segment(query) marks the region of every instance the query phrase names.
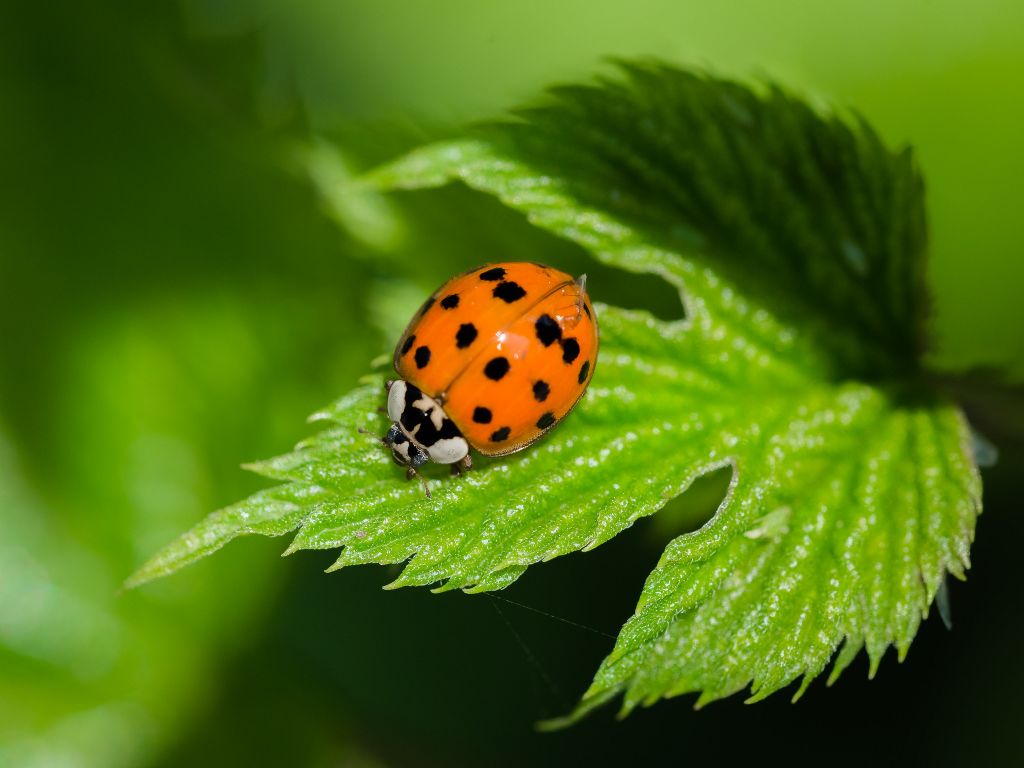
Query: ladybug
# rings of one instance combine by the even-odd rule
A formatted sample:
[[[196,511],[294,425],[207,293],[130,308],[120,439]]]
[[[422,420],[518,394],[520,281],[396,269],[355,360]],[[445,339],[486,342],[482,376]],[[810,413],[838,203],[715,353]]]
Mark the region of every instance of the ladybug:
[[[503,456],[523,450],[555,427],[582,397],[595,371],[599,339],[596,316],[585,288],[585,275],[575,279],[563,272],[537,263],[508,262],[484,265],[449,280],[428,298],[409,324],[396,346],[393,363],[399,379],[387,382],[387,412],[392,424],[383,440],[411,480],[427,461],[452,465],[453,475],[471,467],[470,447],[487,456]]]

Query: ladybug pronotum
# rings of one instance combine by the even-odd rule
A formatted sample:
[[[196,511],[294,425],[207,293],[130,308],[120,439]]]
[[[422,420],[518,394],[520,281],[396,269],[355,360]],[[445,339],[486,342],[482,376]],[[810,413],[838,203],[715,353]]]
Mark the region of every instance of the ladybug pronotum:
[[[399,340],[393,357],[399,379],[387,382],[389,419],[393,422],[383,441],[411,479],[427,461],[452,465],[453,474],[471,467],[470,447],[487,456],[504,456],[526,448],[556,426],[583,396],[596,367],[599,337],[596,316],[585,288],[585,276],[577,278],[541,264],[513,262],[485,265],[449,280],[424,303]]]

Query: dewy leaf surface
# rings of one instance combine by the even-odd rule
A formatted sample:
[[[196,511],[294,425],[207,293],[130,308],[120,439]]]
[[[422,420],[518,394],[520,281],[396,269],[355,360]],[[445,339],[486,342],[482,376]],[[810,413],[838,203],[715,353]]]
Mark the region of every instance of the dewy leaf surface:
[[[160,553],[133,578],[134,584],[170,572],[245,533],[276,535],[299,528],[290,549],[342,549],[336,564],[407,563],[395,584],[477,591],[507,587],[532,563],[601,544],[685,489],[697,476],[730,465],[734,483],[716,514],[703,528],[671,542],[573,718],[622,693],[626,709],[694,690],[704,703],[750,686],[758,699],[802,677],[804,687],[823,670],[839,645],[835,676],[865,647],[874,670],[889,644],[904,655],[946,572],[963,574],[980,502],[980,486],[962,414],[931,391],[918,368],[925,244],[922,185],[909,152],[890,153],[865,124],[822,115],[774,88],[759,94],[742,86],[672,70],[632,68],[623,80],[556,92],[552,102],[468,139],[421,149],[374,174],[377,185],[418,189],[458,179],[526,213],[532,223],[583,245],[597,258],[621,268],[658,274],[681,290],[687,314],[685,321],[661,322],[644,313],[600,306],[602,345],[597,371],[586,398],[562,426],[530,450],[499,461],[482,461],[466,478],[434,479],[429,501],[358,428],[383,432],[381,375],[317,415],[331,425],[290,454],[253,467],[283,484],[212,516]]]

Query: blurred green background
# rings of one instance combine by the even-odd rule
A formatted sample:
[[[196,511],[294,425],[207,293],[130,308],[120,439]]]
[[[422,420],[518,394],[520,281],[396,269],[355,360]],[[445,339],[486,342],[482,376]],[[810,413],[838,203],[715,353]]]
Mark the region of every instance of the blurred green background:
[[[530,229],[518,216],[462,189],[379,198],[341,193],[341,181],[377,162],[537,95],[544,86],[608,71],[607,56],[653,56],[738,77],[778,79],[814,100],[858,109],[893,143],[912,142],[928,177],[932,225],[933,365],[940,370],[993,369],[1018,382],[1024,371],[1024,233],[1018,212],[1024,208],[1024,7],[1018,2],[679,2],[357,3],[188,0],[178,3],[33,3],[13,1],[0,10],[0,766],[148,766],[274,764],[333,766],[461,766],[625,762],[639,748],[673,762],[778,755],[834,760],[915,757],[939,764],[1024,757],[1021,745],[1019,547],[1024,532],[1015,483],[1024,464],[1012,427],[1020,428],[1020,400],[993,389],[972,390],[985,427],[1001,448],[1001,463],[985,473],[986,496],[969,583],[952,585],[955,631],[930,618],[902,668],[889,655],[872,683],[862,658],[831,692],[818,682],[796,707],[782,695],[750,708],[737,697],[695,714],[688,699],[665,702],[616,725],[607,711],[567,732],[541,736],[530,725],[569,708],[606,652],[666,541],[716,503],[722,477],[596,551],[535,567],[502,597],[601,631],[595,633],[495,597],[378,590],[391,577],[378,567],[321,575],[331,553],[277,559],[284,541],[245,541],[171,579],[125,594],[119,584],[143,559],[206,513],[262,486],[238,464],[285,451],[309,432],[304,417],[353,385],[372,357],[388,350],[418,299],[456,270],[494,259],[536,259],[590,272],[595,298],[674,316],[679,302],[660,281],[604,273],[576,248]]]

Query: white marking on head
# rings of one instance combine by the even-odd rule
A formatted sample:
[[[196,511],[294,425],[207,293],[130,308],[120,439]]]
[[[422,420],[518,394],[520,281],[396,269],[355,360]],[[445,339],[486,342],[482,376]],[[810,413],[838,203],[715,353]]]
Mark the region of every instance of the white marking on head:
[[[469,453],[469,447],[467,441],[461,437],[455,437],[451,438],[439,440],[432,446],[426,449],[431,460],[440,464],[453,464],[463,459]]]
[[[401,457],[405,463],[410,463],[410,459],[409,452],[411,443],[407,441],[403,441],[405,442],[392,444],[391,448],[395,454]]]
[[[438,405],[435,405],[430,412],[430,417],[435,429],[440,430],[442,429],[446,415],[442,408]]]
[[[399,379],[392,383],[388,393],[388,415],[392,422],[400,423],[402,414],[405,408],[405,397],[407,389],[407,385],[403,380]]]
[[[413,402],[411,406],[424,413],[428,413],[435,429],[441,430],[447,414],[436,400],[422,392],[420,398]]]
[[[412,403],[412,406],[421,411],[426,412],[436,405],[436,403],[428,394],[421,392],[420,397]]]

